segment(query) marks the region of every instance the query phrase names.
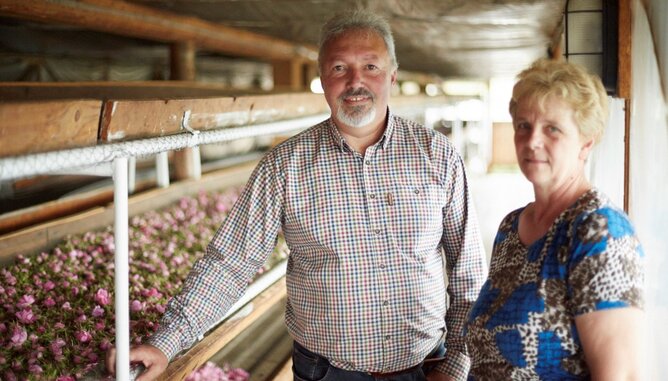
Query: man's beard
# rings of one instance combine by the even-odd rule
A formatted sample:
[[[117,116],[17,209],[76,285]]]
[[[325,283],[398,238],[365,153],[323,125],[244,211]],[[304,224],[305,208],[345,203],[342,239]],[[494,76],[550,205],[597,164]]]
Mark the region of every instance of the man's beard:
[[[373,106],[375,103],[375,97],[370,91],[361,88],[355,91],[348,91],[340,96],[338,99],[339,106],[337,112],[337,119],[348,126],[355,128],[361,128],[371,123],[376,118],[376,110]],[[372,103],[370,108],[366,110],[367,105],[363,105],[348,107],[345,106],[344,98],[353,96],[365,96],[369,97]]]

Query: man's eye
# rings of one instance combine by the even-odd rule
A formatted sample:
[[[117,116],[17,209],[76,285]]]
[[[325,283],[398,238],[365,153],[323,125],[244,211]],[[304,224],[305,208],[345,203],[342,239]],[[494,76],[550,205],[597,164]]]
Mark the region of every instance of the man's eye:
[[[340,72],[344,70],[344,66],[342,65],[337,65],[332,68],[332,71],[336,72]]]
[[[379,68],[376,65],[372,64],[368,64],[367,67],[368,70],[376,70]]]

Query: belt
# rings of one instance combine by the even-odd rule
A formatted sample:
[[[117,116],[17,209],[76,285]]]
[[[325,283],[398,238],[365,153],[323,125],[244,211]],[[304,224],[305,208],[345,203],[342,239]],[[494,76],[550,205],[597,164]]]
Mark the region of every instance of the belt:
[[[372,377],[381,379],[386,378],[390,378],[401,375],[411,373],[415,371],[421,367],[426,363],[430,363],[442,361],[446,358],[444,357],[439,357],[437,358],[429,358],[416,365],[402,370],[391,372],[366,372]]]

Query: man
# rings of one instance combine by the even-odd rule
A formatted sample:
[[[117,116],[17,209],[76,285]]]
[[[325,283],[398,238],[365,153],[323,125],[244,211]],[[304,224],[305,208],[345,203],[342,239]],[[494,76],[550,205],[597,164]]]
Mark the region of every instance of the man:
[[[238,201],[208,247],[206,256],[195,264],[181,294],[173,298],[159,328],[147,344],[131,349],[130,360],[143,362],[147,369],[139,381],[151,380],[165,369],[170,358],[189,346],[243,294],[247,283],[275,246],[277,233],[281,228],[290,250],[287,271],[286,325],[295,342],[293,357],[295,380],[319,380],[327,374],[328,380],[425,379],[421,365],[427,357],[437,356],[445,338],[446,353],[426,378],[430,380],[464,380],[470,366],[461,327],[484,279],[484,257],[461,158],[443,135],[391,114],[387,102],[398,72],[394,44],[387,22],[372,14],[357,12],[333,17],[323,28],[318,62],[325,96],[331,110],[331,118],[295,136],[268,153],[258,165]],[[450,307],[446,307],[444,260],[449,282]],[[106,362],[113,372],[114,352]]]

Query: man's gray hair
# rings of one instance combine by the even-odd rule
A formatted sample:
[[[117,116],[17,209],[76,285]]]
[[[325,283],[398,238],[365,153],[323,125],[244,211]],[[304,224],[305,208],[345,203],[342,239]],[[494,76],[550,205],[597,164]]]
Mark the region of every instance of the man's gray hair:
[[[394,41],[390,27],[387,21],[382,17],[367,11],[357,10],[355,11],[350,11],[338,14],[332,17],[322,28],[319,44],[318,67],[321,68],[323,53],[323,49],[328,42],[339,35],[350,30],[371,30],[377,33],[384,40],[393,70],[398,68],[398,63],[396,58]]]

